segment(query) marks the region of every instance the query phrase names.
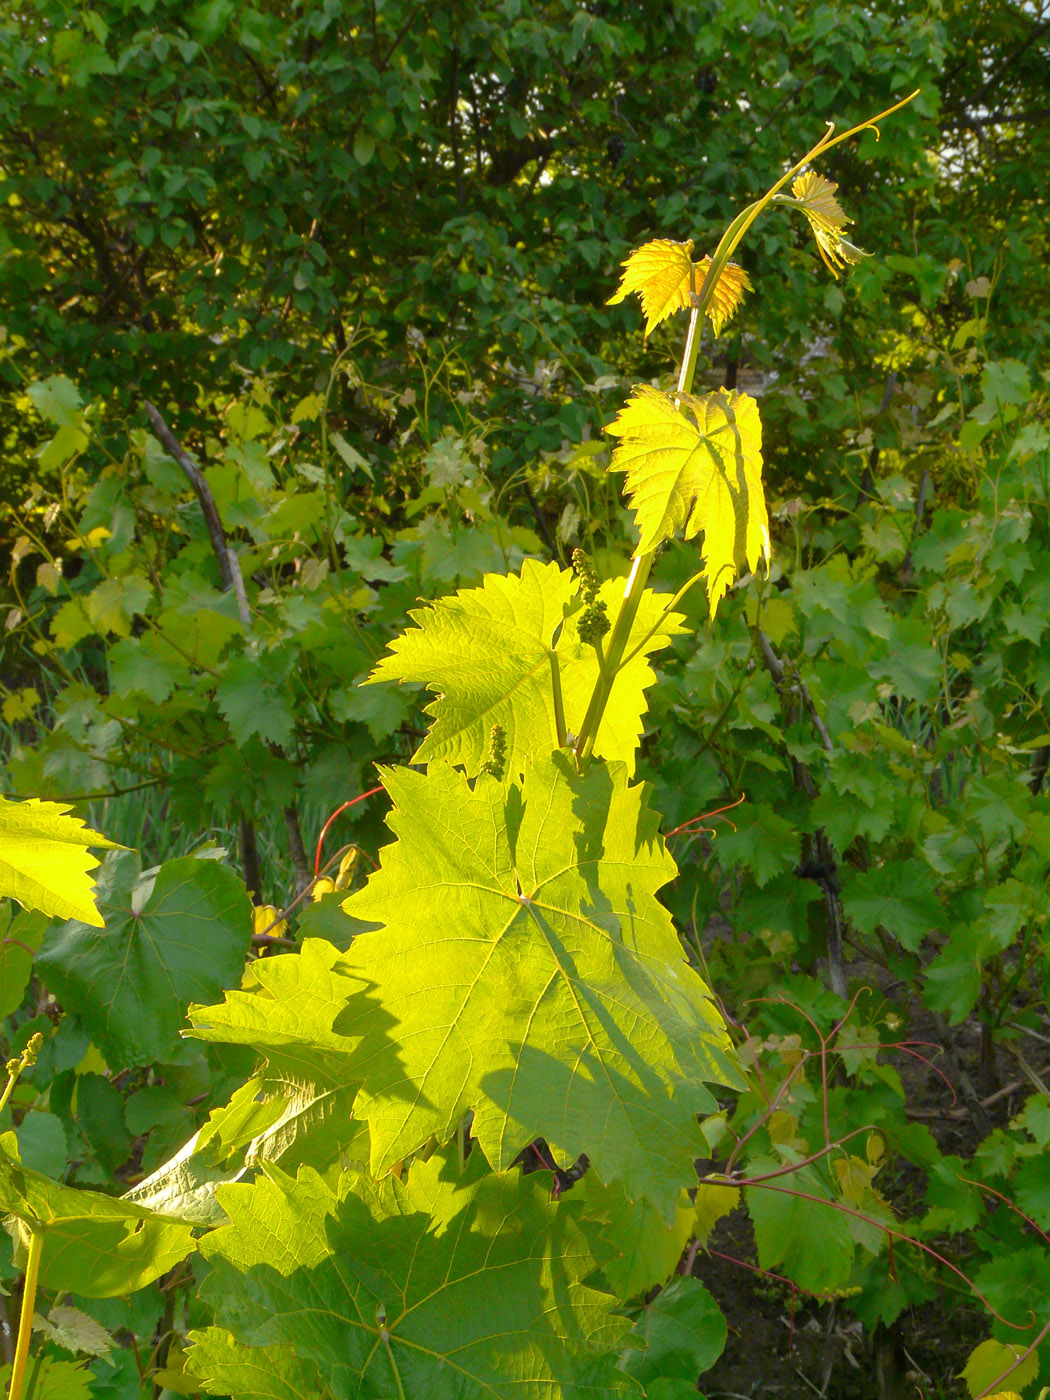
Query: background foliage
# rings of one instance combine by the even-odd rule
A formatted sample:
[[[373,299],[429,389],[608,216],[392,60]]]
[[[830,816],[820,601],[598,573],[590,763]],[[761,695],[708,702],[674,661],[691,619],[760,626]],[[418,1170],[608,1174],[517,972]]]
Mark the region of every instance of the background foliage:
[[[1004,1321],[973,1321],[951,1275],[845,1216],[749,1187],[756,1262],[820,1299],[822,1319],[856,1316],[877,1356],[898,1363],[886,1327],[913,1316],[1027,1345],[1050,1312],[1047,1243],[971,1183],[1005,1192],[1045,1230],[1047,1206],[1047,720],[1048,491],[1045,81],[1050,17],[1034,6],[705,4],[371,4],[105,3],[79,12],[45,1],[0,19],[0,100],[3,531],[7,549],[2,706],[7,794],[76,799],[91,825],[162,864],[145,872],[127,851],[108,856],[100,892],[107,933],[8,911],[2,983],[9,1055],[41,1030],[45,1047],[4,1111],[28,1165],[75,1187],[118,1193],[149,1175],[257,1073],[271,1087],[289,1068],[271,1043],[180,1040],[186,1005],[237,992],[248,947],[307,933],[346,942],[335,895],[301,904],[288,927],[251,919],[243,888],[283,909],[311,878],[316,837],[333,809],[373,785],[373,763],[407,758],[423,737],[422,694],[391,685],[357,687],[417,601],[586,546],[609,576],[633,548],[600,433],[635,381],[667,379],[680,328],[672,322],[643,341],[636,309],[606,304],[625,253],[650,237],[695,238],[697,253],[833,119],[843,126],[920,87],[877,144],[870,135],[826,161],[870,257],[843,283],[818,276],[811,240],[793,221],[768,218],[743,255],[756,292],[701,358],[699,379],[743,388],[761,399],[774,538],[773,574],[729,595],[703,642],[664,653],[639,764],[668,832],[745,793],[741,807],[672,838],[682,874],[666,896],[686,945],[730,1012],[757,1085],[707,1122],[712,1162],[760,1176],[874,1125],[883,1147],[854,1146],[798,1188],[899,1224],[964,1265]],[[120,1301],[77,1301],[102,1332],[47,1342],[56,1365],[97,1353],[84,1394],[138,1396],[141,1373],[172,1381],[193,1309],[188,1275]],[[246,1151],[300,1167],[288,1122],[323,1114],[307,1096],[213,1139],[210,1180]],[[195,493],[145,405],[152,403],[201,467],[243,574],[243,601],[222,573]],[[341,816],[327,850],[353,843],[338,883],[354,888],[379,850],[380,794]],[[685,1237],[640,1231],[658,1261],[627,1297],[673,1269]],[[213,1277],[256,1269],[236,1237],[244,1222],[218,1237]],[[945,1394],[962,1394],[961,1360],[920,1357]],[[306,1212],[362,1230],[345,1199],[313,1197]],[[662,555],[656,584],[673,591],[692,569],[682,549]],[[876,1050],[910,1040],[946,1074],[958,1099],[912,1054]],[[269,997],[270,958],[249,963],[246,992]],[[158,933],[174,918],[186,932],[177,950]]]

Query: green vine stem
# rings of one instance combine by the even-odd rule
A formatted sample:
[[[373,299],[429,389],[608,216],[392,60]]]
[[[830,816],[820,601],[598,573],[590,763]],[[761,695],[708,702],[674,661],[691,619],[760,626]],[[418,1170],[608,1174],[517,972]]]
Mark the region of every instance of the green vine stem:
[[[560,663],[557,653],[552,650],[550,656],[552,697],[554,712],[557,741],[557,745],[560,749],[567,744],[567,734],[564,707],[563,693],[560,672]]]
[[[19,1322],[18,1338],[13,1363],[7,1400],[21,1400],[29,1352],[35,1306],[35,1299],[45,1235],[43,1224],[36,1223],[31,1229]]]
[[[890,108],[836,136],[833,123],[828,123],[826,133],[762,197],[742,210],[730,224],[720,240],[692,309],[676,391],[679,397],[691,392],[701,337],[702,318],[712,300],[720,278],[733,253],[751,226],[784,186],[815,157],[864,130],[878,130],[877,123],[912,101],[917,94],[917,90]],[[618,672],[624,663],[624,654],[656,551],[635,556],[616,620],[609,635],[604,658],[574,748],[574,756],[578,769],[590,758],[597,733]]]
[[[655,555],[655,550],[634,559],[618,614],[608,637],[603,660],[574,749],[577,768],[591,756],[596,735],[619,669]]]
[[[892,115],[913,100],[919,94],[918,89],[889,108],[835,136],[834,123],[828,122],[824,136],[799,160],[758,200],[747,206],[728,226],[713,256],[698,297],[698,303],[691,318],[677,393],[688,393],[692,385],[700,338],[697,324],[713,295],[714,289],[732,255],[753,223],[778,194],[781,189],[813,159],[861,132],[870,129],[879,134],[877,123]],[[795,204],[793,200],[785,199],[785,203]]]

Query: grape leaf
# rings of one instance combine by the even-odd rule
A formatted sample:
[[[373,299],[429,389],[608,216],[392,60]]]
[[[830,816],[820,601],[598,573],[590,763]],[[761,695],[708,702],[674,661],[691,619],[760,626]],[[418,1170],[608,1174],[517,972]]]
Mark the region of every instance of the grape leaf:
[[[651,1383],[660,1378],[685,1380],[695,1385],[697,1378],[713,1366],[724,1349],[728,1331],[725,1318],[714,1298],[696,1278],[682,1277],[671,1282],[645,1308],[632,1330],[632,1344],[626,1351],[621,1366],[648,1388]],[[644,1351],[637,1343],[644,1343]]]
[[[639,1392],[614,1363],[629,1324],[613,1314],[615,1300],[580,1283],[594,1266],[572,1201],[552,1204],[534,1178],[483,1176],[484,1160],[474,1152],[461,1179],[455,1180],[440,1155],[412,1164],[406,1183],[390,1177],[377,1186],[353,1172],[342,1173],[333,1189],[307,1167],[294,1179],[273,1166],[254,1185],[223,1187],[221,1201],[232,1223],[209,1234],[202,1245],[212,1269],[201,1291],[216,1309],[216,1322],[249,1348],[292,1348],[316,1396],[326,1383],[336,1400],[375,1400],[400,1394],[438,1400],[551,1400],[564,1394],[595,1397]],[[191,1333],[188,1366],[211,1393],[241,1395],[243,1355],[228,1347],[222,1373],[210,1369],[221,1356],[212,1336]]]
[[[38,910],[57,919],[75,918],[96,928],[104,924],[93,900],[94,882],[88,874],[99,862],[86,848],[124,849],[84,825],[80,818],[68,815],[72,808],[67,805],[33,799],[16,803],[0,796],[0,896],[12,896],[27,909]]]
[[[545,755],[559,746],[551,687],[552,658],[558,665],[567,730],[577,733],[598,676],[599,661],[594,647],[580,643],[574,619],[562,620],[576,596],[576,579],[556,564],[526,560],[519,575],[489,575],[481,587],[464,589],[410,615],[417,625],[390,643],[390,654],[381,659],[368,681],[393,679],[424,682],[441,697],[426,707],[435,722],[413,759],[422,763],[444,758],[476,775],[485,759],[492,725],[498,722],[506,733],[508,771],[518,773],[530,757]],[[595,754],[632,765],[645,713],[644,691],[656,678],[645,658],[683,630],[678,614],[664,614],[665,599],[649,590],[644,595],[627,646],[628,653],[642,642],[637,655],[621,671],[595,742]],[[602,586],[599,595],[614,616],[624,584],[615,579]],[[653,636],[641,642],[655,624]]]
[[[225,1217],[215,1198],[216,1185],[237,1181],[247,1170],[243,1154],[230,1153],[227,1160],[219,1148],[208,1151],[198,1150],[199,1133],[193,1135],[173,1157],[123,1195],[122,1199],[166,1217],[194,1225],[210,1226],[222,1223]]]
[[[680,1193],[673,1221],[669,1226],[652,1205],[643,1199],[630,1200],[619,1182],[603,1183],[594,1172],[587,1172],[576,1189],[587,1203],[588,1214],[601,1218],[600,1228],[592,1232],[592,1245],[599,1260],[604,1281],[618,1297],[625,1300],[637,1297],[657,1284],[664,1284],[674,1271],[691,1236],[695,1219],[692,1202],[684,1188]]]
[[[712,262],[707,255],[694,264],[691,258],[693,241],[653,240],[632,252],[622,265],[623,271],[618,289],[606,304],[617,305],[633,292],[639,295],[646,323],[645,335],[678,310],[691,308],[693,294],[699,294]],[[745,291],[752,288],[745,270],[730,262],[723,269],[706,312],[717,336],[725,322],[736,312]]]
[[[264,741],[286,746],[293,737],[295,720],[284,684],[287,662],[277,665],[272,657],[252,658],[240,655],[226,666],[223,678],[216,689],[216,700],[238,746],[242,746],[252,735],[257,734]]]
[[[656,326],[676,312],[691,307],[691,289],[698,289],[693,272],[692,250],[694,245],[692,239],[685,242],[661,239],[651,241],[630,253],[623,263],[620,283],[614,295],[608,299],[606,305],[617,305],[635,292],[639,295],[645,320],[645,336],[649,335]]]
[[[190,1008],[191,1034],[198,1039],[251,1046],[266,1059],[266,1068],[239,1089],[227,1107],[214,1113],[197,1138],[197,1151],[228,1163],[236,1151],[249,1166],[261,1160],[283,1160],[287,1169],[304,1162],[317,1167],[327,1166],[362,1130],[352,1119],[353,1100],[361,1082],[352,1055],[361,1038],[336,1034],[331,1025],[360,984],[335,968],[341,952],[323,939],[306,939],[299,953],[260,960],[251,969],[256,991],[228,991],[222,1005]]]
[[[383,772],[394,807],[389,824],[400,840],[383,851],[381,870],[343,906],[353,916],[383,927],[357,936],[342,965],[367,984],[337,1023],[365,1035],[358,1066],[365,1084],[354,1110],[370,1123],[373,1170],[383,1171],[434,1134],[447,1141],[467,1109],[474,1109],[473,1131],[494,1168],[505,1171],[528,1142],[540,1135],[569,1162],[585,1151],[602,1180],[622,1179],[630,1196],[645,1195],[671,1221],[681,1186],[694,1178],[693,1160],[704,1152],[695,1117],[716,1107],[702,1081],[741,1085],[725,1028],[702,981],[685,961],[670,917],[654,896],[676,873],[642,786],[628,787],[626,766],[594,764],[580,778],[566,755],[536,760],[520,788],[483,777],[474,786],[445,764],[433,764],[426,775],[402,769]],[[397,1045],[368,1024],[379,1008],[399,1025]]]
[[[145,887],[136,888],[139,866],[133,855],[108,859],[98,898],[107,926],[99,932],[77,919],[48,931],[36,967],[66,1007],[77,1011],[113,1071],[165,1059],[177,1047],[183,1015],[190,1000],[211,998],[240,977],[250,938],[250,905],[242,880],[216,861],[184,857],[162,865],[145,899]]]
[[[51,1356],[39,1356],[33,1360],[29,1370],[33,1383],[31,1400],[93,1400],[95,1392],[92,1388],[93,1374],[83,1363],[57,1359]],[[12,1370],[11,1364],[0,1365],[0,1388],[6,1395],[10,1385]]]
[[[733,263],[726,263],[713,290],[713,297],[705,312],[711,322],[714,335],[718,336],[723,326],[735,313],[742,301],[744,292],[752,289],[751,281],[743,268]],[[699,296],[711,266],[711,258],[705,255],[696,264],[695,278],[697,295]]]
[[[33,968],[34,956],[48,926],[48,917],[39,910],[23,910],[11,919],[12,905],[6,902],[0,905],[0,1017],[7,1017],[22,1004]]]
[[[234,1395],[240,1400],[328,1400],[332,1393],[321,1381],[317,1366],[299,1359],[291,1346],[248,1347],[239,1342],[231,1333],[221,1328],[210,1327],[193,1333],[193,1347],[190,1359],[194,1377],[207,1377],[207,1387],[212,1394]]]
[[[845,214],[835,197],[838,185],[810,170],[796,178],[792,185],[792,194],[811,226],[821,257],[833,276],[838,277],[838,268],[857,264],[868,254],[843,238],[843,229],[852,221]]]
[[[685,393],[677,398],[641,384],[606,431],[621,439],[613,451],[610,470],[626,472],[626,488],[641,536],[636,555],[648,553],[683,527],[687,540],[704,530],[703,552],[711,615],[734,578],[743,559],[752,570],[771,555],[768,522],[761,475],[761,426],[756,401],[743,393],[716,391],[700,398]]]
[[[201,1040],[249,1046],[265,1058],[266,1066],[240,1087],[225,1106],[213,1111],[200,1131],[169,1161],[125,1194],[125,1199],[197,1224],[216,1224],[224,1218],[215,1198],[215,1186],[235,1181],[261,1161],[283,1160],[286,1167],[305,1163],[318,1167],[327,1166],[366,1133],[363,1125],[352,1118],[352,1104],[360,1081],[352,1074],[350,1051],[358,1042],[332,1032],[332,1022],[356,984],[331,969],[340,952],[323,940],[306,940],[299,954],[263,959],[251,969],[255,991],[227,991],[224,1004],[190,1007],[191,1035]],[[367,1143],[361,1142],[360,1156],[367,1156]]]
[[[86,1297],[109,1297],[129,1293],[151,1282],[188,1255],[195,1246],[190,1226],[159,1217],[142,1207],[93,1192],[61,1185],[19,1163],[14,1133],[0,1138],[0,1211],[14,1218],[7,1227],[23,1251],[29,1229],[42,1225],[45,1229],[40,1279],[46,1287],[78,1293]]]
[[[861,932],[873,935],[879,926],[884,927],[909,951],[918,952],[923,940],[931,931],[944,923],[944,905],[938,896],[930,867],[923,862],[912,859],[897,859],[882,866],[875,866],[864,872],[849,871],[844,883],[842,900],[845,913]]]
[[[695,1198],[695,1231],[702,1245],[706,1246],[717,1222],[737,1208],[740,1203],[740,1189],[724,1180],[714,1176],[702,1176]]]
[[[250,1046],[266,1058],[267,1062],[294,1076],[346,1082],[356,1040],[332,1031],[332,1022],[358,984],[337,966],[341,958],[340,951],[322,939],[306,939],[298,953],[263,959],[252,965],[251,974],[255,990],[226,990],[222,1004],[190,1007],[188,1015],[193,1028],[186,1033],[201,1040]]]
[[[971,1397],[983,1396],[990,1386],[1011,1367],[1015,1367],[1006,1378],[1008,1383],[1020,1391],[1036,1379],[1039,1373],[1039,1359],[1037,1354],[1028,1355],[1019,1365],[1015,1364],[1027,1348],[1023,1345],[1005,1343],[994,1339],[988,1339],[978,1345],[970,1355],[960,1377],[964,1379]]]
[[[34,1331],[41,1331],[47,1339],[73,1354],[82,1353],[93,1356],[109,1355],[115,1345],[113,1337],[98,1321],[83,1312],[70,1306],[59,1305],[52,1308],[46,1317],[36,1316],[34,1320]]]
[[[849,1227],[849,1218],[835,1207],[821,1179],[812,1167],[800,1167],[785,1186],[775,1181],[747,1188],[747,1204],[752,1220],[760,1265],[765,1269],[780,1270],[806,1291],[819,1295],[833,1293],[850,1283],[855,1249]],[[756,1159],[749,1168],[758,1177],[782,1165],[771,1159]]]

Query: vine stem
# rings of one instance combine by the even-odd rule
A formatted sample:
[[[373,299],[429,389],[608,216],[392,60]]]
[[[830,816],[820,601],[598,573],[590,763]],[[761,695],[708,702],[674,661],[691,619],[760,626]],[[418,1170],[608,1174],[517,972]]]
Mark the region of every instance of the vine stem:
[[[0,1113],[5,1107],[21,1072],[21,1063],[17,1061],[17,1068],[13,1070],[9,1069],[8,1079],[6,1084],[0,1097]],[[18,941],[4,939],[5,944]]]
[[[553,649],[550,654],[551,680],[551,688],[558,748],[563,748],[567,743],[567,733],[564,709],[563,693],[560,674],[560,665],[557,653]]]
[[[34,1313],[36,1292],[45,1234],[44,1226],[36,1224],[31,1229],[20,1316],[18,1339],[12,1366],[8,1400],[21,1400],[28,1358]]]
[[[699,293],[693,296],[693,304],[676,392],[679,400],[691,391],[702,332],[702,318],[713,300],[716,287],[731,256],[753,223],[778,195],[780,190],[815,157],[864,130],[879,131],[876,123],[900,109],[918,95],[917,91],[877,115],[835,136],[833,123],[829,123],[823,136],[758,200],[747,206],[727,227],[712,258]],[[617,672],[621,669],[627,644],[656,551],[635,556],[617,619],[610,633],[607,649],[574,749],[574,754],[578,770],[590,758],[598,729],[610,696]]]
[[[596,683],[574,748],[575,757],[578,769],[591,756],[597,732],[607,705],[617,673],[620,668],[650,570],[655,557],[655,550],[635,557],[625,587],[624,596],[616,620],[610,633]]]

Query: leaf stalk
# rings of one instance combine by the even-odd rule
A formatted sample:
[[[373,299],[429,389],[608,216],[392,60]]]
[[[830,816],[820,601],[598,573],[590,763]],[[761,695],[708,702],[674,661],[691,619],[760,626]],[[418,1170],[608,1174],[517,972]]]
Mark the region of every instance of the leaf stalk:
[[[21,1400],[28,1359],[35,1307],[35,1300],[45,1234],[44,1226],[38,1223],[31,1227],[19,1322],[18,1340],[12,1366],[8,1400]]]
[[[560,663],[557,653],[552,649],[550,656],[552,700],[553,705],[558,749],[563,748],[567,745],[567,733],[564,708],[564,703],[560,672]]]

